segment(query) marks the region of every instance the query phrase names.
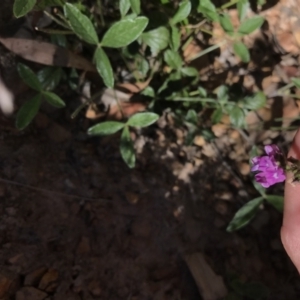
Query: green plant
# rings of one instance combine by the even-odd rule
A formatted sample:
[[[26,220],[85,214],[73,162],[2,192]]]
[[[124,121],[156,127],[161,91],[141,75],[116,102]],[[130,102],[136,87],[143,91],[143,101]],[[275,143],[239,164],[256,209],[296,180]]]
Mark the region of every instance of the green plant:
[[[120,143],[120,151],[123,159],[130,168],[133,168],[135,165],[135,156],[132,139],[131,140],[129,128],[132,127],[136,127],[141,128],[149,126],[157,121],[159,117],[157,114],[148,112],[143,113],[138,113],[130,117],[126,122],[106,121],[89,128],[88,133],[91,135],[110,135],[122,130],[121,138]]]
[[[187,115],[188,120],[182,119],[183,124],[189,127],[189,142],[198,131],[205,132],[210,136],[208,127],[199,128],[198,112],[208,109],[212,110],[211,123],[218,123],[224,114],[229,114],[232,126],[242,128],[246,126],[245,117],[248,112],[259,108],[265,105],[267,99],[262,92],[245,92],[237,94],[231,86],[221,85],[215,91],[207,89],[199,84],[199,74],[197,69],[189,66],[190,62],[201,56],[213,51],[223,45],[232,46],[235,53],[245,63],[249,61],[251,56],[247,48],[243,43],[243,37],[251,33],[260,27],[265,20],[258,15],[247,19],[246,14],[249,4],[248,0],[231,1],[217,8],[210,0],[202,0],[197,3],[188,0],[184,0],[177,4],[167,0],[158,2],[159,9],[153,13],[139,0],[121,0],[112,2],[113,13],[108,20],[105,15],[101,0],[96,1],[92,10],[88,9],[87,4],[83,1],[47,0],[40,1],[34,0],[15,0],[13,9],[15,17],[21,17],[27,14],[32,10],[43,10],[55,23],[55,28],[41,29],[44,33],[49,34],[52,41],[64,47],[69,47],[68,38],[70,34],[76,35],[78,43],[90,53],[94,64],[106,87],[113,89],[119,77],[120,68],[116,68],[110,54],[112,49],[118,56],[118,65],[129,72],[136,82],[151,82],[140,94],[149,98],[149,110],[152,110],[156,121],[161,111],[161,106],[170,106],[177,118]],[[219,43],[211,45],[188,60],[184,60],[182,53],[192,40],[193,36],[201,31],[211,34],[206,25],[214,21],[221,25],[225,32],[223,40]],[[55,98],[54,93],[44,90],[38,80],[34,80],[35,84],[27,84],[40,93],[21,108],[17,116],[17,125],[21,130],[28,125],[39,109],[42,94],[45,99],[50,102],[50,96],[53,105],[62,106],[62,102]],[[123,129],[120,150],[123,158],[130,167],[134,166],[134,156],[127,154],[133,152],[128,126],[138,126],[130,124],[131,117],[128,121],[124,120],[112,128],[118,128],[121,123],[126,125],[118,129]],[[63,70],[54,66],[46,69],[38,75],[41,80],[43,76],[48,78],[52,76],[50,87],[56,86],[61,78],[66,76]],[[228,13],[228,7],[237,5],[241,25],[235,30]],[[101,131],[108,123],[101,123],[89,129],[90,134],[112,134],[116,131]],[[56,6],[56,14],[49,14],[45,9],[50,6]],[[72,116],[76,116],[86,105],[81,105]],[[75,89],[74,83],[69,80],[71,86]],[[87,102],[93,101],[95,94]],[[150,115],[146,111],[144,118]],[[35,75],[31,72],[31,78]]]
[[[65,106],[64,102],[59,96],[52,92],[48,91],[46,86],[42,82],[33,72],[30,68],[22,64],[18,64],[18,71],[20,76],[27,85],[37,92],[34,97],[27,101],[19,110],[17,114],[16,121],[16,125],[18,129],[24,129],[33,119],[36,115],[41,105],[44,100],[50,104],[55,107],[61,108]],[[40,73],[40,77],[44,77],[42,73]]]

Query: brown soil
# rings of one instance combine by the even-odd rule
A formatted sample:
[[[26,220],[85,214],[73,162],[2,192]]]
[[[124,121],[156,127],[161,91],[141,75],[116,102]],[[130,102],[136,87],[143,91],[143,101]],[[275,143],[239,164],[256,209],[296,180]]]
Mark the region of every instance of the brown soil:
[[[118,149],[118,137],[102,138],[88,138],[85,134],[87,123],[76,122],[59,124],[40,113],[34,124],[23,133],[15,132],[12,124],[1,130],[0,153],[1,175],[0,184],[0,245],[0,299],[111,299],[203,299],[185,261],[188,254],[201,253],[213,272],[221,276],[230,293],[234,274],[242,283],[259,282],[268,288],[270,293],[268,299],[296,299],[300,288],[297,274],[286,256],[279,239],[281,215],[271,207],[266,207],[248,227],[233,235],[224,231],[234,213],[254,192],[252,187],[236,176],[234,169],[229,168],[224,157],[205,158],[199,168],[195,162],[201,148],[194,146],[188,147],[176,145],[176,137],[170,128],[162,130],[155,126],[145,134],[147,140],[136,168],[130,171],[122,161]],[[158,136],[157,132],[164,133],[164,148]],[[194,171],[187,171],[189,167]]]

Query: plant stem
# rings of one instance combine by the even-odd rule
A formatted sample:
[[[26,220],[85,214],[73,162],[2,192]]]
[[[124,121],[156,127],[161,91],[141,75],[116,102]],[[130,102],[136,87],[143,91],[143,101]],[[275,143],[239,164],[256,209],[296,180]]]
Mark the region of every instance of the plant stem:
[[[227,3],[226,3],[220,7],[220,10],[226,9],[227,8],[238,3],[239,2],[241,1],[239,0],[233,0],[231,1]]]
[[[99,10],[100,17],[101,23],[102,26],[105,27],[105,21],[103,15],[103,9],[101,0],[97,0],[97,3]]]
[[[63,22],[55,17],[51,14],[45,10],[44,11],[43,10],[44,14],[51,18],[53,21],[65,28],[69,30],[70,30],[70,28],[68,24]]]
[[[189,59],[189,62],[194,60],[202,56],[219,48],[224,44],[225,44],[225,41],[222,42],[214,45],[213,45],[200,52],[194,56]]]

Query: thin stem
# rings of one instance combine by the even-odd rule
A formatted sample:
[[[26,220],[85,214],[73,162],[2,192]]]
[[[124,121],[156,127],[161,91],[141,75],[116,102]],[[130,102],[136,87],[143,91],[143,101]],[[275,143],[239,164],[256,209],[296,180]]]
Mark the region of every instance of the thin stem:
[[[50,29],[46,29],[35,27],[35,31],[36,30],[40,32],[43,32],[47,34],[53,34],[70,35],[74,35],[74,32],[69,30],[62,30]]]
[[[77,107],[75,111],[71,114],[71,119],[75,119],[81,110],[91,102],[87,101],[81,104],[81,105]]]
[[[53,21],[65,28],[69,30],[70,30],[70,28],[68,24],[63,22],[57,18],[55,17],[51,14],[45,10],[44,11],[43,10],[44,14],[51,18]]]
[[[224,4],[224,5],[221,6],[219,10],[223,10],[233,5],[237,4],[240,0],[233,0],[229,2]]]
[[[213,32],[205,29],[203,28],[199,28],[199,30],[212,36],[213,36]]]
[[[207,98],[197,98],[183,97],[181,98],[173,98],[168,100],[171,101],[182,101],[195,102],[199,102],[212,103],[216,104],[216,100],[215,99]]]
[[[192,61],[202,56],[219,48],[224,44],[225,44],[225,41],[222,42],[214,45],[213,45],[200,52],[194,56],[189,59],[189,61]]]
[[[99,10],[100,17],[101,23],[102,26],[105,27],[105,21],[103,15],[102,3],[101,0],[97,0],[97,3]]]
[[[285,91],[286,90],[290,89],[290,88],[294,87],[294,83],[290,83],[286,85],[277,90],[277,94],[281,94],[280,93]]]

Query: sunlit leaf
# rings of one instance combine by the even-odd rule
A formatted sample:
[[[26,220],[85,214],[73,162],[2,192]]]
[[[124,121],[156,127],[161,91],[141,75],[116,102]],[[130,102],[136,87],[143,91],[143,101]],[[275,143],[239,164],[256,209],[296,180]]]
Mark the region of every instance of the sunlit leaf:
[[[109,135],[113,134],[117,132],[123,128],[125,124],[121,122],[113,121],[106,121],[93,126],[88,129],[88,134],[91,135]]]
[[[179,4],[179,6],[178,10],[173,17],[170,22],[171,25],[175,25],[175,24],[180,22],[187,18],[190,13],[191,9],[191,2],[189,1],[184,1]]]
[[[128,45],[137,39],[142,33],[146,27],[148,23],[148,19],[145,17],[138,17],[134,19],[124,19],[113,24],[104,35],[100,45],[107,47],[117,48],[124,47]]]
[[[141,5],[140,0],[130,0],[132,11],[137,15],[139,15],[141,11]]]
[[[100,47],[98,47],[95,52],[94,57],[98,73],[100,74],[106,86],[110,88],[113,88],[114,84],[114,76],[110,61],[104,50]]]
[[[219,17],[215,6],[212,2],[213,1],[207,0],[201,0],[200,2],[199,0],[198,12],[200,12],[206,17],[214,21],[218,21]]]
[[[245,17],[250,5],[249,6],[249,1],[247,0],[239,0],[237,4],[237,6],[239,18],[240,21],[243,21]]]
[[[172,47],[174,51],[178,51],[178,50],[180,46],[180,41],[181,43],[180,39],[181,35],[180,37],[180,32],[178,28],[174,26],[172,26],[171,29],[171,37]]]
[[[239,128],[243,127],[245,119],[245,115],[243,110],[239,107],[238,106],[234,106],[232,110],[231,110],[229,114],[231,123],[236,127]]]
[[[80,12],[80,10],[75,6],[70,3],[66,3],[64,7],[64,11],[65,15],[68,19],[71,27],[75,34],[80,38],[88,43],[93,44],[98,44],[99,40],[97,34],[93,25],[89,18]]]
[[[249,51],[245,45],[240,41],[236,41],[235,43],[234,41],[233,48],[235,53],[239,58],[240,56],[241,61],[245,62],[246,63],[250,61],[250,55]]]
[[[131,6],[130,1],[131,0],[120,0],[119,5],[120,12],[122,17],[124,17],[128,12]]]
[[[141,37],[144,43],[145,42],[151,49],[151,51],[153,55],[157,54],[160,51],[164,49],[168,46],[170,38],[170,34],[168,29],[162,26],[150,31],[148,31],[143,33]]]
[[[243,35],[245,35],[249,34],[258,29],[261,27],[265,20],[263,17],[259,16],[255,16],[250,19],[244,20],[238,29],[238,32]]]
[[[169,49],[164,52],[164,59],[165,61],[171,68],[176,69],[180,68],[182,64],[182,60],[178,52],[173,51]]]
[[[130,118],[127,122],[128,127],[129,126],[138,127],[145,127],[149,126],[157,121],[159,117],[157,114],[149,112],[140,112],[142,113],[137,113],[131,117]]]
[[[266,100],[266,95],[262,92],[257,92],[254,96],[250,97],[248,97],[245,99],[244,106],[245,107],[252,110],[256,110],[265,106],[267,99]]]
[[[222,27],[226,33],[231,34],[234,32],[234,28],[231,22],[230,18],[228,14],[223,14],[225,15],[221,15],[219,19],[220,21],[220,23]]]

